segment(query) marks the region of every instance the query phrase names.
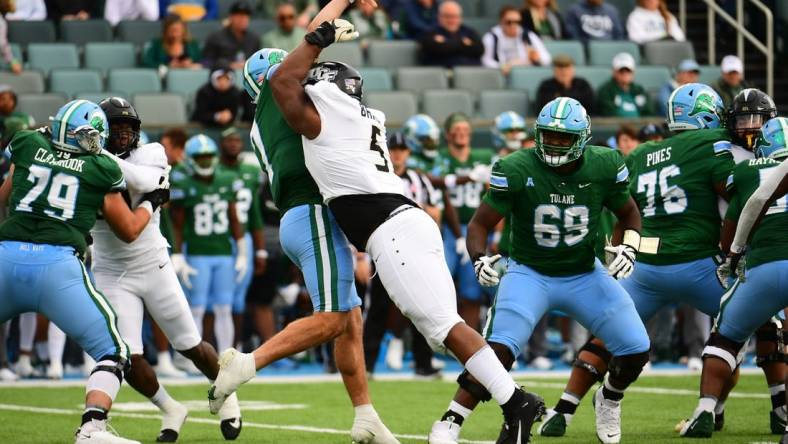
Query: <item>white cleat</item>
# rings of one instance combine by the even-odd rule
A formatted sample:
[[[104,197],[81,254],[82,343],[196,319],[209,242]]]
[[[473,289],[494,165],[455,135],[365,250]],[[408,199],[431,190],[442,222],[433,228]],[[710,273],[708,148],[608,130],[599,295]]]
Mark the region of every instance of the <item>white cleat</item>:
[[[385,362],[388,368],[398,371],[403,368],[404,344],[402,339],[392,337],[388,344],[387,352],[385,358]]]
[[[223,405],[219,410],[218,414],[220,418],[220,430],[225,440],[235,440],[240,434],[242,427],[242,421],[240,408],[236,392],[227,397]]]
[[[13,382],[18,380],[19,378],[16,373],[15,373],[7,367],[2,367],[4,368],[0,368],[0,382]]]
[[[696,372],[698,372],[702,371],[703,366],[703,362],[701,358],[695,357],[690,357],[687,362],[687,368],[691,371]]]
[[[400,444],[400,443],[378,417],[363,417],[356,415],[351,431],[352,444]]]
[[[188,416],[188,409],[180,403],[174,400],[172,400],[162,411],[162,419],[160,433],[156,441],[159,442],[176,442],[178,438],[180,431]]]
[[[461,426],[452,421],[435,421],[428,436],[428,444],[457,444],[458,442],[461,429]]]
[[[235,349],[231,348],[222,352],[219,361],[220,369],[216,379],[210,389],[208,395],[210,410],[212,414],[218,413],[223,406],[228,397],[236,391],[239,386],[253,378],[256,374],[256,367],[254,358],[251,353],[246,354],[242,353]]]
[[[529,366],[538,370],[543,370],[541,371],[549,370],[553,367],[553,363],[549,358],[542,356],[538,356],[532,360],[529,364]]]
[[[31,356],[26,354],[20,354],[17,362],[15,365],[14,369],[19,378],[27,378],[32,376],[35,370],[32,365]]]
[[[446,365],[445,361],[439,358],[435,357],[434,356],[431,360],[431,364],[432,368],[439,370],[443,370],[444,369]]]
[[[63,378],[64,370],[62,362],[53,361],[47,366],[46,375],[47,378],[53,380],[59,380]]]
[[[140,442],[123,438],[119,436],[112,429],[107,426],[106,421],[93,420],[84,424],[77,430],[75,444],[141,444]]]
[[[596,419],[596,431],[598,439],[604,444],[616,444],[620,442],[621,438],[621,412],[620,401],[614,401],[605,399],[602,392],[602,388],[599,388],[594,396],[593,401]]]

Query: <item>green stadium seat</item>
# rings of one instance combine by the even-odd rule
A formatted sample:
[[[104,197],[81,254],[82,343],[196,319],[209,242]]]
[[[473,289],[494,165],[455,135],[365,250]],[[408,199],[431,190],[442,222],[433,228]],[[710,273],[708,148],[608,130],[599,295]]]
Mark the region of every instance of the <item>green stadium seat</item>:
[[[78,50],[76,45],[67,43],[33,43],[28,46],[28,67],[39,70],[47,75],[52,68],[80,68]]]
[[[473,17],[478,16],[481,11],[479,7],[480,0],[458,0],[458,3],[462,6],[463,10],[463,17]]]
[[[524,117],[526,117],[529,105],[526,91],[512,90],[491,90],[491,91],[481,91],[479,105],[480,111],[479,113],[482,118],[491,120],[501,113],[507,111],[514,111]]]
[[[595,91],[604,83],[612,77],[612,68],[597,66],[578,66],[576,69],[576,76],[581,77],[587,80]]]
[[[364,102],[371,108],[383,111],[386,115],[386,121],[387,125],[396,126],[400,125],[411,116],[417,113],[418,109],[416,96],[413,93],[405,91],[377,92],[372,91],[364,95]]]
[[[370,91],[389,91],[393,90],[393,82],[390,74],[386,69],[380,68],[358,68],[364,81],[363,86],[365,92]]]
[[[549,53],[554,57],[560,54],[564,54],[570,56],[576,65],[586,65],[585,51],[581,42],[572,40],[561,41],[553,40],[545,40],[544,43]]]
[[[397,90],[410,91],[418,93],[431,89],[449,89],[449,84],[445,69],[440,67],[402,67],[397,70]]]
[[[368,49],[369,59],[367,65],[374,67],[380,67],[394,70],[399,67],[418,65],[418,47],[416,42],[407,40],[397,41],[372,40]]]
[[[113,40],[113,34],[111,26],[106,20],[63,20],[60,24],[60,41],[82,45],[91,42],[107,42]]]
[[[663,84],[671,79],[671,70],[664,66],[652,66],[644,65],[636,68],[635,75],[635,82],[640,84],[642,86],[650,93],[655,93],[661,88]]]
[[[10,86],[12,90],[19,94],[38,94],[43,93],[45,89],[44,78],[42,74],[38,71],[32,70],[26,70],[18,75],[13,74],[9,72],[0,72],[0,84],[5,84]]]
[[[120,97],[128,100],[127,96],[121,93],[115,92],[108,91],[104,92],[80,92],[74,95],[74,99],[79,99],[88,100],[97,104],[103,100],[108,97]]]
[[[106,73],[109,69],[124,68],[132,68],[136,66],[136,54],[134,44],[130,42],[113,42],[109,43],[99,42],[86,44],[84,53],[85,59],[84,68],[96,69]]]
[[[700,69],[699,82],[701,83],[710,84],[720,78],[721,74],[721,70],[719,65],[700,65]]]
[[[653,65],[662,65],[671,68],[675,68],[683,59],[694,59],[695,57],[693,46],[690,42],[666,41],[658,41],[647,43],[643,45],[643,52],[646,63]]]
[[[166,91],[172,93],[177,93],[182,96],[187,104],[192,104],[198,89],[208,82],[210,73],[209,69],[199,69],[195,70],[189,69],[172,69],[168,71],[166,79]]]
[[[179,94],[165,93],[163,94],[136,94],[133,98],[134,107],[138,112],[142,121],[151,126],[174,126],[183,125],[188,122],[185,104],[183,97]]]
[[[359,42],[346,42],[332,45],[323,50],[320,55],[320,61],[338,61],[357,68],[363,65],[363,55]]]
[[[50,21],[8,21],[8,38],[9,42],[24,45],[32,43],[52,43],[56,41],[56,35],[54,23]]]
[[[118,40],[133,43],[138,46],[141,46],[150,40],[161,35],[162,27],[162,22],[138,20],[134,20],[132,21],[122,21],[117,26],[117,34]]]
[[[436,122],[444,122],[449,115],[455,112],[462,112],[469,116],[474,115],[474,103],[473,98],[469,92],[460,90],[428,90],[423,93],[423,112],[434,118]]]
[[[268,19],[256,18],[250,20],[249,29],[261,36],[267,32],[275,28],[276,24],[274,20]]]
[[[482,14],[487,17],[495,19],[497,21],[499,16],[500,10],[505,6],[513,6],[519,9],[522,7],[523,3],[522,1],[510,0],[484,0],[482,3]]]
[[[636,43],[628,41],[599,41],[591,40],[588,44],[589,64],[597,66],[612,66],[612,60],[615,55],[622,52],[626,52],[632,55],[635,60],[636,64],[640,64],[640,49]]]
[[[51,73],[49,79],[50,86],[49,91],[64,94],[69,97],[73,97],[79,93],[86,92],[99,92],[103,90],[103,86],[101,74],[98,70],[82,69],[54,69]]]
[[[123,69],[115,69],[109,71],[107,86],[107,90],[120,92],[125,97],[129,97],[139,93],[153,93],[161,91],[161,84],[156,70],[152,69],[136,68],[125,68]]]
[[[466,90],[476,94],[484,90],[490,90],[503,89],[505,86],[505,79],[499,69],[495,69],[478,67],[456,67],[454,70],[454,88]]]
[[[37,125],[47,125],[49,122],[49,117],[55,115],[58,109],[68,101],[67,97],[61,94],[53,93],[48,93],[44,94],[20,94],[18,97],[18,105],[17,110],[33,117]]]
[[[207,36],[221,29],[221,22],[217,20],[203,20],[205,21],[188,22],[188,29],[193,39],[197,40],[203,46]]]
[[[463,24],[473,29],[478,33],[480,37],[484,35],[487,32],[494,26],[498,24],[498,18],[480,17],[464,17],[463,20]]]
[[[523,90],[527,92],[529,98],[533,100],[536,96],[538,88],[542,81],[553,76],[553,69],[550,67],[514,67],[510,74],[510,86],[512,89]]]

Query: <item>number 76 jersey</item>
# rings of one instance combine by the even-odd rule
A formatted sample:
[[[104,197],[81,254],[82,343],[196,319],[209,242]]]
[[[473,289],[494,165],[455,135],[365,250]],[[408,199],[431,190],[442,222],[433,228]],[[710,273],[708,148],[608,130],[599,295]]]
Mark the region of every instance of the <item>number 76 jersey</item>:
[[[377,110],[367,108],[357,100],[341,91],[337,85],[326,81],[320,81],[314,84],[305,86],[305,90],[318,111],[321,121],[321,133],[314,139],[302,138],[306,166],[317,184],[325,202],[337,197],[349,195],[382,194],[403,194],[401,179],[394,174],[387,146],[384,114]]]

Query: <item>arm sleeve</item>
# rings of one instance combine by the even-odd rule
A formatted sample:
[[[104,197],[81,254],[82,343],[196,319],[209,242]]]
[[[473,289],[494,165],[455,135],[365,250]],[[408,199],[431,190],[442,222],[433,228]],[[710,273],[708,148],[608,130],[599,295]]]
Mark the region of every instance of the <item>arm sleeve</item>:
[[[490,178],[489,189],[485,194],[483,201],[492,207],[502,215],[506,215],[510,213],[512,208],[511,192],[514,191],[516,179],[512,173],[508,171],[501,159],[496,162],[493,166]]]
[[[775,193],[783,179],[788,175],[788,162],[784,161],[774,169],[774,171],[760,185],[750,197],[745,204],[741,212],[734,239],[731,248],[732,251],[741,251],[744,247],[756,222],[764,208],[768,203],[771,196]]]
[[[630,199],[629,184],[629,171],[620,152],[616,150],[612,152],[615,157],[613,162],[613,166],[615,170],[615,178],[605,198],[604,206],[613,211],[618,210]]]
[[[494,37],[490,31],[483,36],[482,41],[484,48],[484,53],[481,59],[482,65],[489,68],[498,68],[500,65],[499,61],[495,59],[494,48]]]
[[[104,154],[114,159],[120,168],[126,180],[127,186],[130,191],[143,194],[155,190],[159,185],[159,180],[167,166],[167,159],[163,148],[159,143],[145,145],[136,150],[143,150],[133,154],[139,161],[134,163],[116,156],[105,150]]]

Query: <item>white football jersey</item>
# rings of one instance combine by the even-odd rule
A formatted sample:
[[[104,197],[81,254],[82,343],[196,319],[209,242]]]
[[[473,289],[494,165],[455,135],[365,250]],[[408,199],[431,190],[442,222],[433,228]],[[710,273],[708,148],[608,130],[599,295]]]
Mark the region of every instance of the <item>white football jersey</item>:
[[[151,260],[155,260],[160,256],[151,254],[170,245],[159,230],[160,210],[156,209],[150,221],[136,240],[130,243],[125,242],[116,237],[106,221],[99,218],[91,231],[93,239],[93,267],[111,270],[119,270],[128,271],[136,266],[142,266],[149,265]],[[134,149],[126,159],[115,158],[125,177],[129,196],[131,208],[135,208],[140,202],[142,195],[157,188],[159,179],[166,168],[168,164],[163,146],[158,143],[150,143]]]
[[[394,173],[388,150],[385,126],[385,115],[380,111],[367,108],[357,100],[341,91],[336,84],[325,81],[320,81],[313,85],[307,85],[305,89],[318,111],[321,121],[321,132],[313,141],[302,136],[306,166],[317,184],[325,202],[337,197],[349,195],[390,194],[404,194],[401,179]]]

